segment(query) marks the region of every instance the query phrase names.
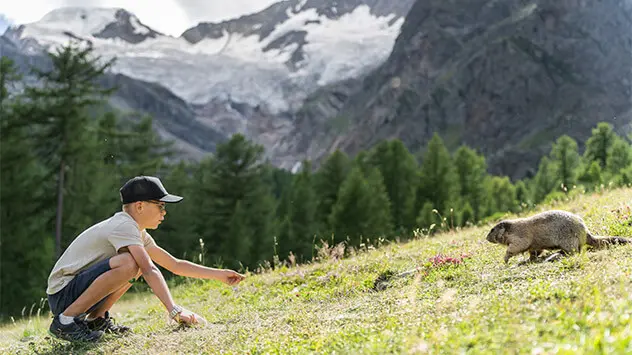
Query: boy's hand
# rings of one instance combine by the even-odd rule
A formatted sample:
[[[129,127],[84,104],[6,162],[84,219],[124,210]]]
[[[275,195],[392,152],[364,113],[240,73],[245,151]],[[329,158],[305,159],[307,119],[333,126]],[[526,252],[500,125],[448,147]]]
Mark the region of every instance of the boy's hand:
[[[242,281],[245,277],[245,275],[240,274],[232,270],[222,270],[220,276],[219,280],[229,285],[235,285]]]
[[[183,309],[183,310],[180,314],[175,317],[175,319],[178,323],[182,323],[186,325],[190,325],[199,324],[201,323],[205,325],[207,324],[207,322],[202,316],[198,315],[197,314],[186,309]]]

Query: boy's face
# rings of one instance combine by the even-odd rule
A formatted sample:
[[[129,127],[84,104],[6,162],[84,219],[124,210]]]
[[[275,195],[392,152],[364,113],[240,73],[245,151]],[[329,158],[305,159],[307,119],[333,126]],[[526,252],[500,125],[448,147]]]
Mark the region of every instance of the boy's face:
[[[143,206],[142,220],[142,224],[148,229],[156,229],[163,220],[166,213],[166,203],[159,201],[144,201]]]

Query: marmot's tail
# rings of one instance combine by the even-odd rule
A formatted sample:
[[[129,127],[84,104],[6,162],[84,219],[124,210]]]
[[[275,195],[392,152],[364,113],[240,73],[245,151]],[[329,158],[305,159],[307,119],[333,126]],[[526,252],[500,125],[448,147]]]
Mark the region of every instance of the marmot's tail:
[[[587,244],[595,248],[601,248],[606,247],[612,245],[617,245],[628,244],[632,243],[632,239],[622,237],[608,236],[594,236],[588,232],[587,237]]]

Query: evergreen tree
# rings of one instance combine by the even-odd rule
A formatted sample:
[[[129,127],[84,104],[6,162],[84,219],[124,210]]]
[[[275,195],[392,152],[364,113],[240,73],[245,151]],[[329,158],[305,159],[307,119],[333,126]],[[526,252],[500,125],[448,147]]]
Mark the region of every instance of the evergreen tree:
[[[319,225],[319,231],[323,234],[331,230],[328,220],[334,205],[337,201],[339,192],[342,184],[346,179],[351,163],[347,155],[337,150],[327,158],[314,177],[315,190],[319,197],[316,211],[317,221]]]
[[[366,218],[368,206],[367,196],[369,191],[361,169],[355,165],[351,170],[342,184],[336,201],[332,209],[329,219],[329,223],[334,234],[334,240],[333,244],[337,244],[343,242],[349,238],[351,245],[358,245],[363,234],[367,229],[368,222]]]
[[[551,163],[555,166],[556,178],[565,189],[566,193],[576,182],[578,169],[580,164],[580,157],[579,155],[576,141],[567,135],[562,135],[554,144],[551,151]]]
[[[579,177],[579,182],[585,185],[588,190],[592,190],[596,186],[603,182],[602,171],[599,161],[595,160],[584,166],[583,170]]]
[[[551,192],[559,185],[555,166],[547,156],[544,156],[540,161],[537,174],[536,174],[532,183],[532,187],[534,202],[537,203],[541,202]]]
[[[14,109],[19,105],[28,104],[10,95],[8,88],[20,79],[13,62],[2,56],[0,60],[0,187],[0,262],[0,315],[19,316],[23,307],[29,309],[32,304],[38,303],[41,297],[45,297],[45,284],[53,261],[54,241],[52,236],[42,231],[48,230],[47,224],[55,212],[47,206],[44,195],[48,186],[44,171],[34,155],[35,143],[29,139],[30,133],[26,127],[19,125],[26,118],[17,113],[25,111],[25,107]]]
[[[289,171],[284,169],[280,169],[275,167],[270,167],[266,172],[264,180],[269,187],[270,185],[273,196],[277,199],[281,199],[284,192],[290,188],[293,180],[293,174]]]
[[[197,233],[196,227],[199,222],[205,220],[205,211],[199,208],[200,204],[199,194],[194,181],[193,172],[195,167],[188,163],[181,161],[171,166],[168,174],[164,177],[163,181],[170,191],[175,191],[185,199],[180,203],[167,205],[167,212],[164,220],[159,229],[151,232],[152,235],[161,246],[177,257],[200,263],[203,261],[208,263],[208,256],[205,250],[201,249],[201,245],[200,241],[201,235]]]
[[[165,170],[167,162],[175,154],[173,141],[168,141],[160,137],[153,128],[153,119],[149,116],[144,116],[138,117],[132,116],[127,118],[126,123],[120,129],[128,134],[120,135],[118,142],[120,156],[125,163],[122,167],[121,174],[125,179],[140,175],[158,175]]]
[[[528,189],[527,184],[524,180],[520,180],[515,183],[516,192],[516,200],[518,204],[522,206],[523,205],[530,206],[533,204],[530,192]]]
[[[453,206],[458,198],[459,184],[457,175],[449,153],[444,144],[442,139],[435,133],[429,142],[423,157],[420,172],[420,183],[417,195],[417,208],[420,208],[425,201],[429,201],[441,214],[446,215],[449,211],[449,206]]]
[[[381,175],[377,169],[371,169],[368,179],[364,177],[360,167],[354,166],[340,188],[338,199],[332,210],[330,217],[330,222],[334,232],[334,244],[339,243],[348,239],[351,246],[357,246],[367,239],[384,236],[388,234],[392,228],[390,206]]]
[[[353,161],[354,165],[360,168],[362,174],[366,176],[374,165],[372,161],[370,161],[370,157],[368,152],[363,150],[358,153]]]
[[[384,141],[376,146],[371,153],[369,158],[372,166],[377,167],[383,177],[384,182],[388,195],[391,207],[393,225],[399,232],[412,230],[415,220],[414,209],[415,195],[418,179],[417,171],[418,167],[414,156],[410,153],[401,140],[394,140],[390,141]]]
[[[490,190],[491,204],[490,210],[496,212],[513,212],[517,206],[516,195],[516,189],[512,184],[508,177],[493,176],[488,180]]]
[[[198,232],[205,237],[205,243],[214,253],[215,258],[225,260],[231,267],[237,267],[239,262],[246,266],[255,266],[258,261],[271,258],[274,250],[274,232],[273,228],[274,202],[269,186],[264,183],[263,148],[245,139],[244,135],[236,134],[227,142],[219,145],[211,162],[203,165],[204,169],[198,176],[205,186],[199,197],[205,201],[201,205],[207,214],[205,226],[198,226]],[[241,235],[228,235],[227,231],[236,229],[240,223],[239,231],[246,231]],[[238,259],[247,256],[247,259]],[[237,247],[244,250],[236,250]]]
[[[55,226],[55,255],[60,257],[62,250],[62,235],[73,236],[79,231],[74,230],[64,231],[64,198],[67,192],[73,193],[74,186],[66,184],[67,172],[77,172],[78,163],[91,161],[93,151],[86,148],[93,148],[91,139],[94,139],[94,132],[89,132],[94,126],[90,120],[89,109],[101,104],[106,96],[113,90],[100,88],[96,81],[112,65],[112,61],[101,63],[100,58],[92,56],[92,47],[82,48],[71,44],[60,48],[49,56],[53,64],[53,69],[48,72],[34,70],[42,85],[26,88],[26,95],[33,105],[29,105],[29,111],[24,113],[24,117],[29,117],[25,124],[38,124],[36,139],[39,143],[38,148],[45,158],[48,173],[55,176],[57,187],[57,202]],[[72,218],[77,217],[81,210],[73,210],[66,214]],[[74,176],[74,182],[79,181],[82,177]]]
[[[586,143],[586,149],[584,153],[584,157],[586,160],[588,167],[594,161],[598,162],[602,170],[606,168],[608,156],[609,156],[611,148],[615,140],[616,135],[613,131],[611,123],[601,122],[592,130],[592,134]]]
[[[393,231],[393,226],[392,205],[380,170],[376,168],[372,168],[368,173],[366,180],[369,194],[368,199],[369,214],[368,215],[369,221],[368,229],[366,233],[368,236],[379,237],[388,237]]]
[[[311,259],[314,236],[316,229],[315,210],[316,212],[316,195],[312,185],[311,166],[310,162],[304,162],[302,171],[295,177],[291,191],[291,196],[288,214],[289,229],[288,233],[290,238],[287,245],[280,246],[284,252],[283,257],[287,256],[287,252],[291,251],[301,260],[307,260]]]
[[[231,267],[236,267],[238,263],[243,263],[247,265],[251,264],[253,259],[255,258],[252,254],[256,237],[254,229],[250,226],[247,208],[241,199],[235,203],[235,208],[229,221],[227,230],[223,256],[225,256]]]
[[[466,146],[461,146],[455,153],[454,161],[459,182],[458,186],[460,189],[459,194],[465,203],[469,204],[473,211],[472,222],[481,219],[485,213],[486,197],[484,186],[484,182],[487,175],[487,165],[484,157],[478,154],[472,149]]]
[[[628,168],[632,163],[632,145],[621,137],[616,137],[616,138],[612,146],[611,153],[608,157],[607,164],[607,170],[611,175],[615,175],[619,174],[621,170]]]

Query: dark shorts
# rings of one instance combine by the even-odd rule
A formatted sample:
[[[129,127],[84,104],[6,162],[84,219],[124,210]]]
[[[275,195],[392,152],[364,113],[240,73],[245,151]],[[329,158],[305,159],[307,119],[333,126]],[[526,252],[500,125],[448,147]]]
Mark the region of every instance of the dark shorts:
[[[61,313],[77,299],[92,283],[97,277],[111,269],[109,263],[109,258],[100,262],[81,272],[72,279],[63,289],[52,295],[48,295],[48,302],[52,313],[55,316]],[[107,296],[101,300],[86,311],[86,315],[90,313],[101,305],[107,298]]]

